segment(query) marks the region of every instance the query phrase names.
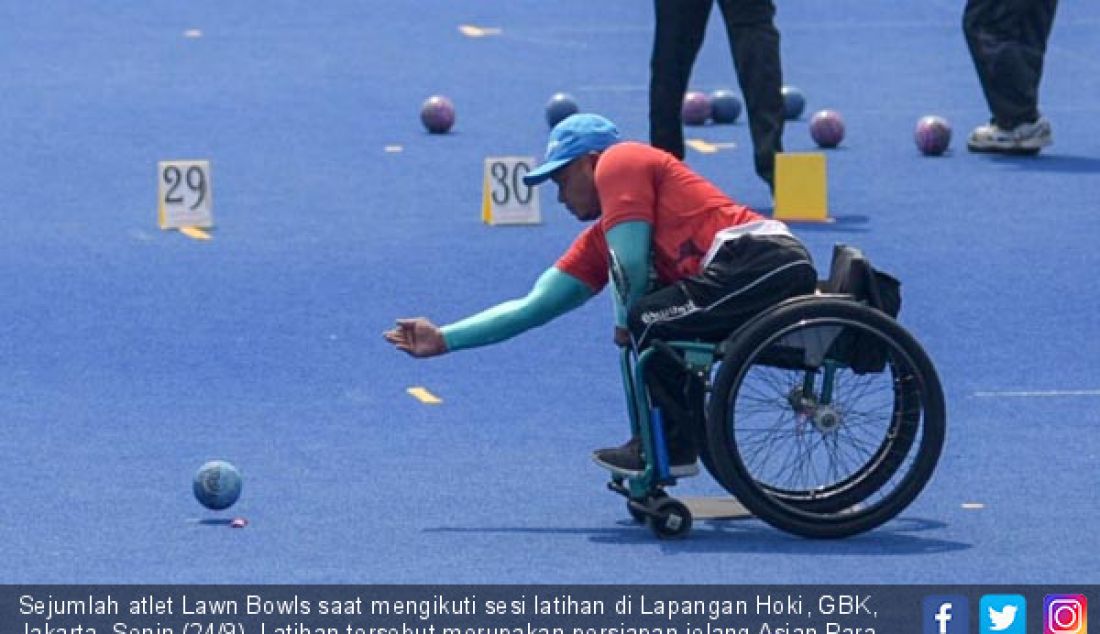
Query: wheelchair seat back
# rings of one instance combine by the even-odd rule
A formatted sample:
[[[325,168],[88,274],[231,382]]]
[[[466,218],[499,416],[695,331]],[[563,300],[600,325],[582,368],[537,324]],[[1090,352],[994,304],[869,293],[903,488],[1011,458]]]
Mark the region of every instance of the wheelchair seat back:
[[[859,302],[867,304],[895,318],[900,310],[900,282],[891,276],[875,269],[860,250],[851,246],[839,243],[834,246],[829,276],[826,280],[820,281],[818,288],[822,293],[846,295]]]
[[[760,357],[765,365],[787,369],[816,370],[828,359],[849,367],[858,374],[880,372],[886,368],[887,351],[878,339],[858,329],[831,324],[809,329],[795,330],[772,344]],[[835,244],[828,279],[819,281],[818,290],[823,294],[844,296],[895,317],[900,309],[900,283],[894,278],[873,268],[868,260],[859,249],[843,244]]]

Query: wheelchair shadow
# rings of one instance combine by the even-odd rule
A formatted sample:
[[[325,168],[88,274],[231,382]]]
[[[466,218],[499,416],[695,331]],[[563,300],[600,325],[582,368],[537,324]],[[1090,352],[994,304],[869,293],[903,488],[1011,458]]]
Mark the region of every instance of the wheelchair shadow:
[[[1037,172],[1050,172],[1076,174],[1100,173],[1100,158],[1081,156],[1049,154],[1040,154],[1035,156],[990,155],[989,160],[999,166]]]
[[[628,520],[618,522],[617,527],[599,528],[481,527],[449,527],[427,528],[423,532],[438,533],[532,535],[571,535],[586,536],[593,542],[612,545],[657,545],[666,553],[740,553],[819,554],[826,551],[831,555],[850,556],[882,555],[886,556],[934,554],[972,549],[970,544],[920,536],[921,532],[945,528],[946,523],[918,518],[901,518],[871,532],[840,540],[810,540],[787,534],[751,518],[743,519],[697,520],[688,538],[680,540],[660,540],[646,527]]]

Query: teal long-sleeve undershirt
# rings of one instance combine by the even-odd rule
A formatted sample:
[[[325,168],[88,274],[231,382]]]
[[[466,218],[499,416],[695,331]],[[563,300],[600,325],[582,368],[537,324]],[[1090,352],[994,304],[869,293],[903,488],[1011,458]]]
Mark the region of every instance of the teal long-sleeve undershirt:
[[[442,328],[443,336],[449,351],[453,351],[483,346],[499,342],[541,325],[584,304],[593,294],[592,290],[579,279],[552,266],[542,274],[527,295],[523,298],[507,301]]]
[[[449,352],[488,345],[509,339],[528,330],[542,325],[584,304],[593,294],[592,290],[579,279],[552,266],[541,275],[529,293],[523,298],[508,301],[441,328]],[[651,229],[649,224],[639,221],[620,223],[608,231],[607,240],[623,267],[630,289],[626,309],[616,311],[616,324],[626,326],[626,310],[646,291],[649,273]]]
[[[606,235],[609,248],[614,252],[624,271],[629,291],[625,306],[620,306],[616,299],[616,326],[626,327],[626,317],[630,308],[647,290],[649,279],[652,228],[648,223],[641,221],[628,221],[616,225],[609,230]]]

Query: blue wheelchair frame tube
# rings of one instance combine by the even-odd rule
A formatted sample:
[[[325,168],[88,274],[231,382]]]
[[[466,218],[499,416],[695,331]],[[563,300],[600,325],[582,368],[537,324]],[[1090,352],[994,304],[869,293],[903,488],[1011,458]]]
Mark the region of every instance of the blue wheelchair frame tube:
[[[632,432],[640,434],[646,454],[655,458],[647,463],[646,468],[641,477],[629,479],[630,492],[637,497],[644,496],[653,485],[670,483],[674,480],[670,475],[666,440],[664,436],[663,421],[660,411],[651,404],[645,385],[645,371],[651,356],[662,352],[652,347],[639,352],[636,362],[632,363],[634,351],[625,347],[621,353],[621,369],[631,423]],[[709,343],[674,341],[667,344],[671,348],[684,353],[688,366],[695,369],[707,369],[713,364],[716,345]]]
[[[647,462],[646,468],[641,479],[643,482],[664,483],[670,480],[667,451],[660,411],[651,404],[645,384],[645,371],[649,361],[657,351],[652,348],[648,348],[640,352],[633,369],[633,389],[635,409],[640,418],[638,425],[646,455],[654,458]]]

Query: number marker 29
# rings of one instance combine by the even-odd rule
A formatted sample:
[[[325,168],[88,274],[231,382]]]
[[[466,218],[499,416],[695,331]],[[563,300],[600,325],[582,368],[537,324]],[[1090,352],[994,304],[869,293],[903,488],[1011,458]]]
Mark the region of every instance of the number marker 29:
[[[212,210],[213,204],[211,170],[209,160],[190,160],[188,161],[163,161],[158,163],[158,223],[162,229],[189,227],[200,227],[207,228],[213,226]]]

